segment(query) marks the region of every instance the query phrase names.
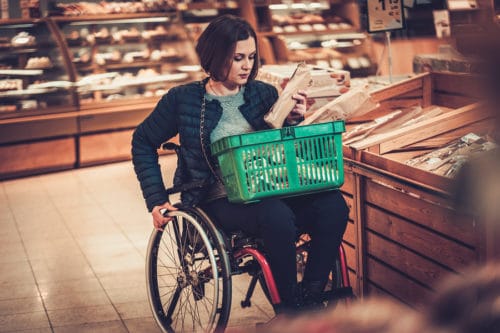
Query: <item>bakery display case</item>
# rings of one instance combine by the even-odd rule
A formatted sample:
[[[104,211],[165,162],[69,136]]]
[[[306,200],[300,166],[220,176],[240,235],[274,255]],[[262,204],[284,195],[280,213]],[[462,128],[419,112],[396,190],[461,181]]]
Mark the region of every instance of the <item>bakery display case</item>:
[[[161,96],[172,86],[201,78],[204,74],[197,62],[194,46],[185,29],[177,9],[170,7],[157,11],[135,8],[127,11],[106,13],[99,11],[114,8],[98,4],[78,3],[78,6],[69,5],[58,7],[60,11],[50,11],[57,16],[31,19],[7,19],[0,22],[0,101],[0,179],[30,174],[130,159],[130,140],[133,130],[153,109]],[[57,157],[48,158],[57,147],[63,147]]]
[[[255,14],[255,21],[263,49],[267,46],[272,47],[274,58],[263,59],[265,63],[280,63],[304,61],[309,64],[325,67],[349,70],[353,77],[374,74],[376,66],[373,60],[369,38],[366,34],[359,32],[360,28],[358,7],[356,1],[320,1],[310,2],[288,1],[254,1]]]
[[[107,106],[111,102],[124,102],[129,103],[131,99],[159,99],[171,86],[198,78],[201,68],[193,65],[196,61],[192,46],[175,12],[163,13],[100,15],[69,17],[53,17],[67,46],[72,66],[75,71],[75,88],[78,94],[79,105],[83,107],[100,103]]]
[[[74,110],[75,102],[73,98],[73,90],[71,82],[71,76],[63,55],[64,52],[48,20],[20,20],[0,20],[0,119],[20,117],[62,111]]]
[[[70,64],[75,74],[74,84],[79,108],[79,165],[89,165],[126,159],[130,158],[130,138],[136,125],[150,113],[159,99],[163,95],[173,86],[198,79],[204,76],[198,64],[193,44],[184,28],[178,11],[168,11],[161,12],[84,15],[52,17],[67,47]]]
[[[210,1],[181,1],[176,5],[189,37],[194,44],[197,39],[203,30],[204,30],[211,20],[215,19],[218,15],[230,14],[238,16],[242,14],[240,8],[240,3],[244,5],[247,1],[215,0]]]

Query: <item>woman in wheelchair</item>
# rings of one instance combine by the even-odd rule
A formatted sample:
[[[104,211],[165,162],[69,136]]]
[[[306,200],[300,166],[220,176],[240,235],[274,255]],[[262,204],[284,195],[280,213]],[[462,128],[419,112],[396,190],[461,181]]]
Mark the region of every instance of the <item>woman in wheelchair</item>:
[[[169,202],[158,161],[157,149],[165,142],[178,134],[180,145],[179,158],[174,177],[174,186],[194,182],[199,187],[183,190],[180,196],[183,207],[200,207],[213,220],[217,227],[228,233],[241,230],[247,235],[260,238],[279,292],[281,303],[274,307],[277,313],[295,313],[303,307],[320,302],[319,297],[325,287],[331,267],[339,248],[348,219],[348,208],[340,192],[336,190],[282,199],[269,199],[247,204],[232,203],[228,201],[217,164],[210,152],[210,143],[226,136],[261,130],[268,128],[263,118],[278,98],[277,90],[273,86],[255,79],[259,65],[259,57],[256,33],[244,19],[224,14],[212,21],[200,36],[196,48],[202,69],[209,75],[204,80],[174,87],[163,96],[153,111],[134,131],[132,143],[133,163],[148,209],[152,214],[154,227],[159,230],[167,226],[172,217],[165,214],[165,210],[171,212],[177,209]],[[298,231],[305,231],[310,235],[311,245],[303,280],[300,287],[297,283],[296,244]],[[297,102],[284,124],[288,126],[296,124],[306,111],[306,96],[303,91],[292,96]]]

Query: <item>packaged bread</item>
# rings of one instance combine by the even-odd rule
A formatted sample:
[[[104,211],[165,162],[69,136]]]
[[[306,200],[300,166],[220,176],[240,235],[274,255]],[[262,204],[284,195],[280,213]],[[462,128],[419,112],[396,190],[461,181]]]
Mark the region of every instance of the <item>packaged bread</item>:
[[[281,128],[286,118],[296,104],[296,100],[293,99],[293,95],[302,90],[306,90],[311,83],[311,76],[309,67],[304,63],[299,63],[295,71],[279,97],[269,112],[265,115],[264,119],[268,125],[274,128]]]

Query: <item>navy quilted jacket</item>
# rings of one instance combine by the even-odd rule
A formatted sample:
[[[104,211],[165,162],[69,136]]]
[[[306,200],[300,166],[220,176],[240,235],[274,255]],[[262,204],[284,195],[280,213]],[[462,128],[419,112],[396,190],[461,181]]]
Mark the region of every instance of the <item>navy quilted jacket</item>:
[[[193,181],[205,181],[209,184],[213,184],[216,180],[210,169],[208,163],[214,161],[210,154],[209,140],[210,134],[217,124],[222,114],[222,109],[219,102],[215,100],[206,103],[203,128],[201,124],[201,107],[207,79],[171,88],[161,99],[153,111],[135,130],[132,139],[132,153],[134,168],[138,178],[147,207],[151,211],[154,206],[162,204],[168,200],[161,174],[158,158],[157,149],[165,142],[178,134],[181,146],[181,153],[184,163],[178,163],[174,178],[174,184],[178,185]],[[254,80],[247,83],[244,94],[245,103],[239,108],[242,114],[255,130],[268,129],[267,125],[262,118],[267,113],[278,97],[277,90],[272,86],[260,81]],[[206,188],[187,191],[181,194],[181,199],[184,204],[195,205],[202,201],[206,193]],[[203,155],[203,145],[208,156]]]

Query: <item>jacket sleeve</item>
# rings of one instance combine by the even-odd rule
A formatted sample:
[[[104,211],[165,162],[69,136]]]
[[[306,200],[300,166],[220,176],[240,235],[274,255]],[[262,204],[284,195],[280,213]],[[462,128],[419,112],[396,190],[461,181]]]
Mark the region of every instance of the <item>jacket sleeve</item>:
[[[143,196],[145,199],[148,210],[151,211],[154,206],[165,203],[168,199],[161,173],[161,169],[158,160],[158,154],[157,150],[163,143],[176,135],[178,131],[177,126],[176,106],[175,89],[171,89],[167,94],[162,97],[151,114],[135,129],[132,139],[132,160],[135,172],[139,181]]]

